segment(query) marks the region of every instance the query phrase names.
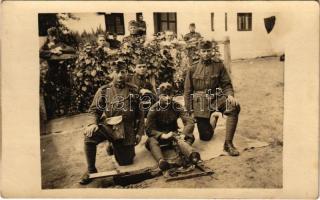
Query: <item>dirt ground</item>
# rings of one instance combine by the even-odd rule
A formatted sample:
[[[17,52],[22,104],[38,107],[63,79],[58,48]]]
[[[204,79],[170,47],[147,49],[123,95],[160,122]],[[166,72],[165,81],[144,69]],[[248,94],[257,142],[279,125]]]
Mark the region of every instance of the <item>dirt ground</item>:
[[[284,79],[284,63],[279,61],[279,57],[272,57],[268,58],[263,58],[234,61],[232,64],[232,78],[236,93],[236,98],[241,102],[241,110],[237,134],[253,139],[270,143],[265,147],[250,149],[244,152],[238,157],[221,156],[204,162],[206,165],[214,170],[214,174],[210,176],[199,177],[187,180],[168,182],[162,177],[153,178],[139,183],[127,186],[124,188],[171,188],[175,187],[192,188],[282,188],[282,156],[283,136],[282,132],[283,124],[283,101]],[[42,188],[57,188],[80,187],[77,183],[85,168],[84,154],[79,154],[72,155],[72,160],[64,160],[71,155],[59,155],[59,150],[57,155],[42,157]],[[61,136],[59,140],[54,141],[59,145],[53,148],[63,148],[72,154],[74,147],[65,145],[66,141]],[[54,170],[47,167],[56,165],[62,167],[64,172]],[[97,160],[97,165],[102,162],[110,162],[110,157],[104,156],[104,159]],[[46,140],[42,140],[41,145],[42,147],[47,145]],[[102,145],[98,152],[104,151],[105,147]],[[110,186],[116,188],[123,188],[120,186]],[[78,141],[76,145],[82,145]],[[48,152],[55,149],[47,149]],[[111,170],[106,168],[101,170]]]

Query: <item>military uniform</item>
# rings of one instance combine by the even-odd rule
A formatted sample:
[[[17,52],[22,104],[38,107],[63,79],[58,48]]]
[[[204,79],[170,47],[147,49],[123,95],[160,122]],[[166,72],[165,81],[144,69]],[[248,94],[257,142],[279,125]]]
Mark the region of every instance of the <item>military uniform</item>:
[[[187,41],[188,41],[194,38],[197,39],[198,39],[202,37],[200,33],[196,32],[190,32],[188,33],[184,36],[184,40]]]
[[[213,129],[210,123],[210,116],[215,111],[221,112],[228,116],[226,123],[226,143],[232,145],[232,142],[238,120],[238,116],[240,111],[240,106],[228,104],[226,100],[228,95],[234,96],[234,91],[230,77],[223,63],[219,60],[212,60],[206,61],[200,60],[188,69],[185,81],[184,90],[184,94],[185,104],[188,111],[193,111],[195,117],[201,140],[207,141],[211,139],[213,135]],[[215,95],[216,91],[216,88],[221,88],[225,95],[221,96]]]
[[[135,48],[142,47],[145,41],[145,37],[143,36],[141,36],[134,34],[126,36],[123,39],[122,44],[127,43],[131,45]]]
[[[199,39],[202,38],[201,34],[197,32],[190,32],[184,36],[184,40],[188,43],[187,52],[189,60],[189,63],[191,66],[193,62],[199,59],[197,53],[198,49],[197,47]]]
[[[138,87],[132,84],[126,83],[119,85],[112,83],[111,84],[101,87],[95,95],[89,110],[92,124],[99,124],[99,128],[98,131],[94,133],[92,137],[85,136],[85,151],[87,159],[88,169],[89,173],[92,173],[96,171],[95,165],[96,145],[103,141],[107,140],[113,144],[115,158],[120,165],[127,165],[132,164],[135,153],[134,148],[137,134],[142,136],[144,133],[144,118],[143,113],[139,109]],[[124,139],[116,140],[112,136],[115,129],[111,126],[104,123],[105,119],[116,116],[122,116],[124,128]]]
[[[44,94],[44,99],[47,113],[47,117],[50,119],[67,113],[71,101],[70,97],[71,89],[70,76],[68,66],[69,64],[75,62],[72,60],[74,57],[75,51],[73,48],[66,45],[60,42],[56,44],[50,45],[48,40],[40,50],[39,54],[40,58],[46,60],[48,64],[48,69],[44,77],[45,81],[42,85]],[[62,54],[58,55],[52,52],[52,50],[59,47]],[[59,113],[62,108],[63,113]]]
[[[177,132],[178,128],[177,119],[180,118],[184,124],[184,129],[183,127],[182,135],[184,135],[184,140],[182,145],[190,146],[194,141],[193,131],[194,129],[194,123],[192,118],[188,114],[183,106],[177,102],[173,101],[167,106],[163,106],[159,100],[150,109],[147,118],[146,127],[146,131],[148,138],[146,144],[147,149],[150,150],[154,158],[159,162],[163,157],[160,147],[160,144],[165,144],[173,142],[169,140],[165,140],[161,139],[161,134],[166,134],[170,132]]]
[[[138,34],[142,36],[142,35],[146,35],[146,22],[142,20],[143,21],[138,20],[137,23],[137,27],[139,28],[138,33]]]
[[[148,79],[147,77],[136,74],[134,74],[129,77],[129,82],[133,83],[134,84],[140,88],[138,89],[146,89],[150,90],[154,95],[155,93],[155,92],[151,83]]]

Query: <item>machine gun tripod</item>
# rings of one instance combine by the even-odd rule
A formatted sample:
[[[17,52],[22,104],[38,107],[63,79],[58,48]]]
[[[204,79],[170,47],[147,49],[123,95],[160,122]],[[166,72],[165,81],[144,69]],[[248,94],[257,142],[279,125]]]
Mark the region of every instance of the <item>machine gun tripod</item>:
[[[206,167],[200,157],[200,154],[191,147],[191,145],[184,141],[183,135],[182,134],[178,132],[174,132],[173,135],[171,144],[174,148],[175,151],[180,159],[180,164],[175,165],[171,168],[163,173],[164,177],[165,177],[166,181],[171,181],[187,179],[202,176],[212,175],[214,172],[210,168]]]

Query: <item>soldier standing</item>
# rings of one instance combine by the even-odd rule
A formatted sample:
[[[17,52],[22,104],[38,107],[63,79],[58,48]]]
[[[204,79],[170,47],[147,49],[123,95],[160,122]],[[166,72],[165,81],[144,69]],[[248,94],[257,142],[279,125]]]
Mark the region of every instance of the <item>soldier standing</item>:
[[[91,123],[86,128],[84,132],[85,136],[84,143],[88,170],[81,179],[80,184],[88,184],[90,181],[89,174],[98,172],[95,166],[96,154],[96,146],[103,141],[107,140],[113,144],[113,151],[115,158],[119,165],[132,165],[135,154],[135,145],[139,143],[144,132],[144,117],[143,112],[140,111],[139,106],[138,87],[133,84],[126,82],[128,73],[126,64],[122,61],[118,61],[115,67],[114,78],[113,82],[100,88],[95,95],[91,105],[89,109],[89,113],[91,117]]]
[[[130,35],[123,38],[123,43],[137,44],[138,42],[139,44],[142,43],[143,45],[145,38],[146,37],[139,35],[139,30],[138,26],[139,26],[137,22],[135,20],[131,20],[129,23],[128,27]]]
[[[178,142],[179,148],[191,149],[191,145],[194,141],[193,131],[194,129],[194,123],[192,118],[188,114],[183,106],[177,102],[172,100],[173,94],[173,89],[171,84],[167,83],[162,83],[159,87],[159,91],[160,95],[159,98],[160,100],[151,107],[147,116],[146,129],[148,139],[146,143],[146,147],[150,150],[153,156],[158,163],[160,169],[165,170],[169,168],[169,164],[164,158],[160,148],[160,144],[166,144],[171,143],[174,136],[174,132],[178,132],[178,128],[177,119],[180,117],[184,124],[182,135],[184,135],[184,138]],[[200,155],[191,151],[189,156],[194,157],[192,156],[198,157],[197,160],[200,160]],[[189,158],[192,160],[195,158]]]
[[[156,102],[156,92],[153,85],[151,83],[149,78],[147,74],[147,67],[145,62],[140,58],[139,58],[135,60],[134,74],[129,77],[129,82],[130,82],[138,86],[139,90],[141,105],[143,107],[139,107],[143,109],[145,113],[145,118],[147,113],[147,112],[151,106],[152,105]]]
[[[192,65],[192,63],[199,59],[197,54],[198,50],[198,48],[199,44],[202,39],[201,33],[195,32],[195,28],[196,28],[194,23],[191,23],[189,26],[189,28],[190,32],[184,36],[184,40],[186,41],[187,45],[187,52],[189,60],[189,64]]]
[[[100,49],[101,49],[105,52],[108,52],[106,51],[110,50],[110,44],[107,40],[105,35],[103,34],[99,34],[97,37],[97,42],[96,40],[97,46],[98,51]]]
[[[44,75],[44,81],[42,85],[43,88],[44,98],[47,114],[48,119],[67,114],[70,106],[70,96],[71,90],[70,74],[68,65],[73,62],[73,60],[75,57],[75,49],[71,47],[60,41],[59,34],[59,29],[52,27],[47,30],[48,36],[47,40],[40,50],[40,58],[47,61],[48,67],[47,71]]]
[[[146,89],[151,91],[154,95],[155,93],[155,91],[153,86],[149,80],[147,72],[147,66],[145,62],[145,61],[140,58],[139,58],[135,60],[135,64],[134,73],[131,77],[130,75],[130,82],[131,82],[139,87],[140,91],[142,89]]]
[[[142,36],[142,35],[146,35],[146,23],[143,19],[143,14],[141,13],[139,13],[137,18],[138,30],[138,34]]]
[[[190,32],[185,35],[184,38],[185,41],[188,41],[194,38],[194,39],[199,40],[197,39],[201,38],[201,34],[195,31],[196,28],[195,23],[190,23],[189,28]]]
[[[239,153],[232,143],[237,125],[239,112],[240,112],[240,106],[238,102],[234,97],[234,92],[231,80],[225,67],[221,61],[213,58],[212,42],[208,41],[205,41],[200,44],[200,61],[188,69],[185,81],[184,90],[184,96],[186,108],[190,113],[192,112],[197,121],[197,124],[201,140],[205,141],[209,141],[212,137],[214,133],[213,128],[210,123],[210,116],[215,111],[221,112],[227,116],[226,125],[226,135],[224,149],[230,156],[238,156]],[[218,96],[216,95],[212,98],[210,98],[215,92],[217,88],[221,88],[225,96]]]

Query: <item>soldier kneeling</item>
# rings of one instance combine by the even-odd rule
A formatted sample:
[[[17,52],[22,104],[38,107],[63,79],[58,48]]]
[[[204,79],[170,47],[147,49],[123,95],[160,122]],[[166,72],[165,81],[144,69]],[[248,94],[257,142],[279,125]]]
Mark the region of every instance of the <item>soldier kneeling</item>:
[[[168,83],[162,83],[159,87],[159,101],[154,104],[150,109],[147,116],[146,128],[146,132],[148,136],[146,144],[147,149],[151,152],[153,156],[158,163],[160,170],[166,170],[170,167],[169,163],[165,160],[161,150],[160,145],[170,144],[175,140],[180,151],[186,156],[190,159],[190,161],[195,163],[200,160],[200,156],[198,152],[193,151],[191,145],[195,140],[193,135],[194,125],[193,119],[189,116],[183,106],[177,102],[173,101],[173,92],[172,85]],[[180,139],[176,139],[174,135],[178,132],[178,128],[177,119],[180,118],[184,124],[182,134],[184,138]]]
[[[143,113],[139,108],[139,104],[138,87],[131,83],[126,82],[128,73],[126,64],[122,61],[118,61],[115,67],[115,70],[113,82],[109,85],[102,86],[96,93],[89,109],[89,113],[92,118],[92,123],[85,128],[84,148],[86,157],[88,170],[81,179],[80,184],[87,184],[91,182],[88,174],[97,172],[95,165],[97,144],[107,140],[112,143],[115,158],[119,165],[132,165],[135,154],[135,146],[139,143],[144,132],[144,117]]]

